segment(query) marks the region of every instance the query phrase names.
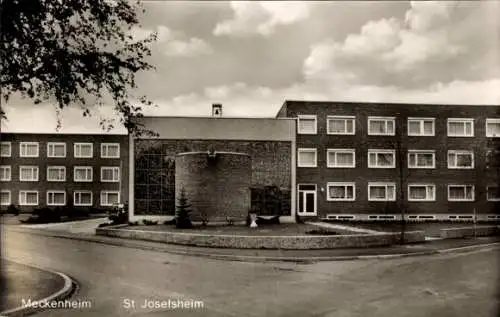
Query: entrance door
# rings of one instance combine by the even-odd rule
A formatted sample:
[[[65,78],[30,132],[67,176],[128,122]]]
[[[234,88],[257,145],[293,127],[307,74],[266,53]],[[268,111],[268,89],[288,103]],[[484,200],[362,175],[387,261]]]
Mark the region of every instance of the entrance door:
[[[299,216],[317,216],[316,190],[316,184],[298,184],[298,206],[297,211]]]

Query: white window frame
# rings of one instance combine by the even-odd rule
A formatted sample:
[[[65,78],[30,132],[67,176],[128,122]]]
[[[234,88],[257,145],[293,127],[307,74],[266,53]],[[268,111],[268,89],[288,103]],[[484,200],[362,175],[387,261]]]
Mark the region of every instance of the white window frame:
[[[355,116],[338,116],[330,115],[328,116],[327,117],[327,134],[330,135],[355,135],[356,131],[356,123]],[[341,120],[348,121],[348,120],[352,121],[352,131],[348,131],[346,130],[343,132],[330,132],[330,120]]]
[[[20,166],[19,167],[19,180],[25,182],[38,182],[39,180],[39,168],[38,166],[30,165],[22,165]],[[24,168],[30,168],[36,170],[35,177],[34,179],[23,179],[22,176],[23,175],[22,170]]]
[[[104,205],[103,198],[103,193],[104,195],[111,194],[109,193],[118,195],[118,203],[120,203],[120,192],[118,191],[106,190],[104,190],[100,192],[100,206],[110,206],[114,205],[112,203],[108,203],[107,201],[108,199],[106,195],[106,203]]]
[[[101,149],[100,147],[101,154],[101,158],[120,158],[120,143],[101,143]],[[117,146],[117,155],[115,156],[111,156],[107,155],[107,148],[111,146]]]
[[[354,182],[328,182],[326,187],[327,193],[326,192],[327,201],[355,201],[356,199],[356,186]],[[344,188],[348,187],[352,187],[353,189],[353,197],[351,198],[334,198],[330,197],[330,193],[329,188],[331,187],[344,187]]]
[[[396,166],[396,152],[395,150],[385,149],[369,149],[368,152],[367,156],[368,162],[368,168],[375,168],[386,169],[395,168]],[[393,164],[390,166],[377,166],[379,164],[375,165],[375,166],[371,165],[370,158],[370,154],[381,154],[381,153],[385,154],[390,153],[388,154],[392,154],[393,158]],[[378,158],[376,161],[378,162]]]
[[[100,172],[100,178],[101,182],[109,183],[113,183],[120,182],[120,167],[118,166],[102,166]],[[114,170],[117,170],[117,179],[109,180],[107,180],[103,179],[104,171],[105,170],[111,170],[109,169],[113,170],[113,177],[115,173]]]
[[[93,192],[89,190],[75,190],[73,194],[73,205],[76,206],[93,206]],[[81,195],[82,194],[90,194],[90,204],[86,204],[78,202],[77,196]],[[81,201],[81,196],[80,199]]]
[[[316,135],[317,133],[317,116],[315,115],[298,115],[297,118],[297,134]],[[314,132],[301,132],[300,129],[300,120],[302,119],[314,119]]]
[[[64,166],[47,166],[47,173],[46,177],[48,182],[65,182],[66,180],[66,167]],[[49,171],[50,169],[54,169],[63,170],[64,175],[64,179],[61,180],[57,179],[52,179],[51,180]]]
[[[463,150],[448,150],[447,155],[447,163],[448,169],[474,169],[475,163],[474,153],[473,151]],[[472,165],[468,167],[464,167],[456,166],[451,165],[451,163],[449,159],[450,154],[452,154],[456,156],[459,155],[464,155],[466,154],[471,155],[472,159],[471,160]],[[458,160],[455,157],[455,162]]]
[[[412,183],[408,184],[408,201],[421,202],[429,201],[431,202],[436,201],[436,186],[435,184],[423,183]],[[425,199],[411,198],[410,192],[412,187],[425,187],[426,189],[426,196],[428,192],[427,193],[428,188],[432,188],[432,197],[428,198],[429,197],[423,198]]]
[[[12,143],[8,141],[2,141],[1,143],[0,141],[0,146],[6,146],[8,145],[9,150],[9,154],[7,155],[2,155],[0,150],[0,157],[11,157],[12,155]]]
[[[2,189],[0,190],[0,194],[2,194],[7,193],[9,198],[8,201],[8,203],[2,203],[0,198],[0,205],[3,206],[8,206],[12,204],[12,195],[10,190],[6,190]]]
[[[3,174],[3,172],[0,172],[0,181],[11,181],[12,177],[12,169],[10,165],[0,165],[0,170],[2,170],[4,169],[8,171],[8,177],[4,178],[2,178]]]
[[[450,137],[474,137],[474,119],[472,118],[448,118],[447,121],[447,136]],[[458,134],[451,134],[450,131],[450,123],[463,123],[464,125],[464,135]],[[471,130],[472,134],[470,135],[465,135],[466,129],[465,127],[467,123],[471,123]]]
[[[74,182],[93,182],[93,167],[91,166],[74,166],[73,173],[73,178]],[[76,178],[77,174],[77,172],[76,174],[77,169],[83,169],[90,170],[90,179],[80,180]]]
[[[407,120],[407,128],[408,136],[435,136],[435,118],[427,117],[409,117]],[[412,133],[410,130],[410,123],[413,122],[418,122],[420,126],[420,133]],[[424,128],[425,122],[429,122],[427,121],[432,121],[432,133],[430,134],[425,134],[425,130]]]
[[[368,185],[368,201],[396,201],[396,183],[394,182],[369,182]],[[386,191],[386,197],[388,196],[387,193],[389,189],[389,187],[393,187],[392,193],[393,191],[393,199],[389,199],[387,198],[385,199],[371,198],[371,188],[374,187],[385,187]]]
[[[500,137],[500,134],[496,135],[497,134],[493,135],[489,133],[488,132],[488,124],[500,124],[500,118],[487,118],[485,124],[485,129],[486,137],[495,138],[496,138]]]
[[[19,147],[19,153],[20,157],[39,157],[39,142],[20,142]],[[23,146],[28,146],[31,145],[36,145],[36,154],[34,155],[23,155]]]
[[[373,116],[369,116],[368,119],[368,135],[379,136],[395,136],[396,126],[395,117],[385,117]],[[386,130],[385,134],[383,131],[382,133],[378,132],[373,132],[371,131],[371,127],[370,123],[373,121],[385,121],[385,126]],[[393,130],[391,133],[387,133],[388,122],[392,122],[393,124]]]
[[[487,201],[500,201],[500,197],[498,198],[490,198],[489,191],[489,189],[493,187],[493,188],[497,188],[500,187],[499,185],[488,185],[486,189],[487,199]],[[497,190],[498,192],[498,189]]]
[[[66,196],[66,191],[60,190],[48,190],[46,194],[46,202],[47,206],[65,206],[67,201]],[[64,203],[60,204],[55,203],[50,201],[49,196],[50,198],[50,194],[62,194],[60,193],[64,194]]]
[[[19,193],[19,205],[22,206],[35,206],[39,205],[39,194],[37,190],[20,190]],[[28,194],[29,193],[36,193],[37,200],[36,203],[28,204],[26,201],[26,194]],[[24,203],[23,200],[23,196],[24,198]]]
[[[424,150],[410,149],[407,154],[408,166],[409,169],[432,169],[436,168],[436,157],[435,150]],[[432,154],[433,159],[432,166],[416,166],[410,165],[411,159],[409,158],[413,155],[414,155],[418,157],[419,154],[425,155],[426,154]],[[415,162],[419,161],[416,157]]]
[[[54,158],[65,158],[67,155],[67,147],[65,142],[48,142],[47,145],[47,157]],[[55,146],[60,146],[63,145],[64,147],[64,155],[62,156],[58,156],[54,154],[56,153],[52,153],[50,152],[55,152],[53,150]]]
[[[474,185],[462,184],[450,184],[447,186],[448,200],[448,201],[457,202],[468,202],[475,201],[475,187]],[[471,187],[472,189],[472,198],[470,199],[451,199],[450,196],[450,187],[463,187],[466,194],[466,187]]]
[[[327,149],[327,167],[330,168],[355,168],[356,166],[356,156],[355,149]],[[336,154],[338,154],[339,153],[348,153],[353,155],[353,161],[351,165],[340,165],[336,164],[337,158]],[[335,156],[334,162],[331,161],[330,156],[331,153],[335,154]]]
[[[297,166],[300,167],[317,167],[317,149],[315,148],[298,148],[297,151]],[[300,162],[299,157],[300,159],[300,152],[314,152],[315,156],[315,160],[314,165],[301,165]]]
[[[77,158],[93,158],[93,143],[89,142],[80,142],[78,143],[74,143],[74,157]],[[90,156],[87,156],[77,155],[78,153],[77,148],[78,148],[82,146],[88,146],[89,144],[91,148],[90,153],[91,153]],[[81,148],[80,151],[81,153]]]

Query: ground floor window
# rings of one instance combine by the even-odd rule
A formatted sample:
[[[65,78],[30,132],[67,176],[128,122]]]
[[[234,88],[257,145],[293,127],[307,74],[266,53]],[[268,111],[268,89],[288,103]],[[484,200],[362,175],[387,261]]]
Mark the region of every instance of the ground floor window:
[[[500,201],[500,187],[496,185],[492,185],[487,187],[487,200],[490,201]]]
[[[448,188],[448,200],[451,201],[473,201],[474,199],[474,186],[472,185],[449,185]]]
[[[368,184],[368,196],[370,201],[395,201],[395,187],[396,189],[395,183],[377,183],[373,182]]]
[[[75,191],[74,194],[74,205],[77,206],[91,206],[93,205],[92,196],[92,192],[90,191]]]
[[[11,203],[11,192],[8,190],[1,190],[0,193],[0,205],[10,205]]]
[[[435,185],[431,184],[412,184],[408,185],[408,200],[411,201],[434,201],[435,199],[435,195],[436,189]]]
[[[38,205],[38,191],[31,191],[25,190],[19,192],[19,205],[34,206]]]
[[[101,191],[101,195],[100,199],[101,203],[101,206],[111,206],[114,204],[120,203],[119,202],[119,192],[117,191]]]
[[[47,205],[53,205],[58,206],[65,205],[66,203],[66,193],[63,191],[48,191],[47,194]]]
[[[355,201],[355,183],[343,183],[329,182],[327,185],[327,200],[332,201]]]

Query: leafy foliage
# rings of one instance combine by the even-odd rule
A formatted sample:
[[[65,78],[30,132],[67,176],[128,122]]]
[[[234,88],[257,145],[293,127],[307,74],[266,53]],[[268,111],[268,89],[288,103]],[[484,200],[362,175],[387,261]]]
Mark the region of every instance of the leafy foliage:
[[[131,34],[132,28],[139,26],[136,10],[142,10],[139,1],[135,4],[127,0],[0,0],[0,100],[8,101],[14,92],[31,99],[37,104],[53,100],[57,101],[58,129],[60,125],[60,110],[68,106],[79,105],[84,116],[90,116],[92,107],[101,106],[112,100],[114,104],[114,111],[120,115],[120,123],[131,133],[137,135],[157,135],[152,131],[145,130],[137,119],[142,117],[142,107],[131,104],[134,99],[141,105],[151,106],[152,102],[145,96],[135,96],[130,93],[136,86],[136,73],[154,69],[146,60],[151,54],[148,44],[156,40],[156,32],[142,40],[135,40]],[[108,130],[114,128],[114,123],[102,118],[101,127]],[[2,118],[6,118],[5,112],[1,111]]]
[[[184,187],[182,187],[180,193],[180,197],[179,195],[176,216],[175,221],[176,219],[176,227],[184,229],[188,228],[192,228],[192,224],[190,220],[190,215],[191,211],[190,209],[191,205],[189,204],[187,199],[186,194]]]

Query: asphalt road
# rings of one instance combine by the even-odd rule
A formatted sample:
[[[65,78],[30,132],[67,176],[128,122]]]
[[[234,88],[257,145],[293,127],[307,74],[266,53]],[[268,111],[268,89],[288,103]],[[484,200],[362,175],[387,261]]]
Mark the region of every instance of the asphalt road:
[[[500,251],[494,250],[468,253],[406,258],[386,260],[323,262],[312,264],[230,262],[194,257],[174,255],[87,242],[40,236],[35,236],[3,229],[2,256],[8,259],[64,272],[79,282],[80,288],[73,299],[79,301],[85,307],[66,310],[62,309],[40,312],[39,316],[280,316],[399,316],[433,316],[454,317],[459,316],[490,317],[497,316],[500,311],[498,292],[500,284],[498,266]],[[151,301],[170,301],[171,308],[140,308],[146,300]],[[203,308],[172,309],[178,299],[195,306],[195,301],[202,301]]]

